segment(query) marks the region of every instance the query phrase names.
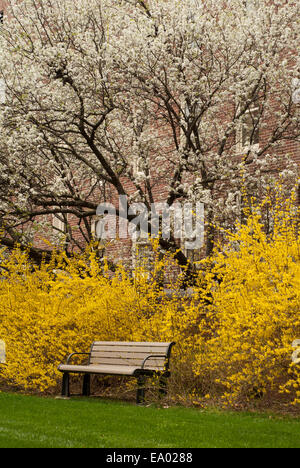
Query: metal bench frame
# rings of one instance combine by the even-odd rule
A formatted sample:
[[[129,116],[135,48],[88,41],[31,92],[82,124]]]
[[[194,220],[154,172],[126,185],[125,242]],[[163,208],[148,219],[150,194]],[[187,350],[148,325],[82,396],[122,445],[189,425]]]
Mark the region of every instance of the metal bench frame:
[[[137,365],[132,374],[118,372],[120,373],[110,372],[108,370],[99,372],[94,370],[91,364],[91,358],[93,351],[95,345],[102,343],[105,347],[105,343],[109,346],[114,345],[124,345],[124,342],[98,342],[94,341],[89,352],[74,352],[69,355],[64,366],[63,364],[58,367],[58,370],[63,373],[62,382],[62,397],[70,398],[70,374],[83,374],[82,396],[90,396],[91,379],[91,375],[114,375],[132,377],[137,378],[137,388],[136,401],[138,405],[145,401],[145,385],[147,377],[150,377],[155,375],[159,376],[159,395],[163,396],[167,394],[167,379],[170,375],[169,368],[169,364],[172,347],[176,344],[175,342],[165,343],[158,343],[160,342],[150,343],[146,342],[140,343],[131,343],[132,346],[141,346],[141,353],[143,353],[142,349],[143,345],[146,347],[157,347],[161,345],[166,347],[166,353],[163,354],[154,352],[144,357],[140,365]],[[88,365],[76,366],[75,370],[71,363],[73,356],[84,355],[88,356]],[[153,358],[159,358],[164,359],[164,365],[163,369],[147,368],[145,367],[148,361]],[[122,352],[119,350],[120,354],[119,358],[122,359]],[[79,367],[85,368],[82,371]],[[124,365],[124,371],[127,366]],[[91,366],[90,370],[87,368]]]

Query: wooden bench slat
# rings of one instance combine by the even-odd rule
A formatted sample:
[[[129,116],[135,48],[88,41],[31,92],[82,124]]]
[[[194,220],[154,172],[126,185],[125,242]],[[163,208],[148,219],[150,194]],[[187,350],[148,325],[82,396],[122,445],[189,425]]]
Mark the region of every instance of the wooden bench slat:
[[[92,346],[123,346],[121,347],[126,346],[132,347],[136,346],[141,347],[145,346],[147,347],[151,346],[152,347],[168,347],[172,343],[168,342],[107,342],[95,341]]]
[[[112,353],[116,353],[118,352],[123,354],[126,353],[139,353],[152,354],[152,353],[159,354],[165,354],[168,348],[167,346],[161,346],[157,347],[149,346],[141,347],[135,346],[131,347],[113,346],[114,347],[106,346],[101,346],[93,345],[92,350],[92,352],[99,353],[105,353],[107,352]]]
[[[110,357],[96,358],[91,357],[90,363],[93,364],[102,364],[128,366],[134,366],[141,367],[143,362],[143,359],[126,359],[113,357],[109,358]],[[165,359],[157,359],[153,358],[148,360],[147,361],[145,365],[145,366],[149,366],[151,364],[152,367],[156,367],[163,368],[164,366]]]
[[[59,370],[63,372],[78,373],[104,374],[119,375],[133,375],[138,368],[134,366],[129,366],[95,365],[82,366],[80,365],[60,365]]]
[[[115,360],[118,364],[122,364],[124,362],[129,364],[127,365],[136,365],[141,366],[145,358],[149,356],[146,355],[141,357],[134,357],[130,358],[122,356],[98,356],[92,355],[90,358],[90,363],[93,363],[92,362],[101,364],[103,362],[109,362],[113,363]],[[148,360],[154,361],[154,359],[157,364],[161,365],[165,362],[165,358],[150,358],[146,361],[148,362]]]
[[[160,354],[164,355],[166,354],[166,350],[164,349],[160,351],[156,351],[138,352],[140,353],[135,352],[131,352],[125,351],[127,352],[115,351],[112,352],[108,351],[102,351],[94,350],[94,348],[91,352],[91,356],[96,358],[107,357],[111,357],[131,359],[138,359],[142,360],[146,357],[150,355],[155,354],[155,355]]]

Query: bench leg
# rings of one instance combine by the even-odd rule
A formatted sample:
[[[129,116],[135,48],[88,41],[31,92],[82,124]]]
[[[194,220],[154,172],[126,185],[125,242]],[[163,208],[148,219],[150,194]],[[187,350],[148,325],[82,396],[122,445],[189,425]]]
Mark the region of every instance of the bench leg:
[[[85,396],[90,396],[90,374],[84,374],[83,381],[82,395]]]
[[[69,373],[65,373],[63,374],[62,383],[62,396],[65,397],[70,397],[70,387],[69,380],[70,382]]]
[[[144,403],[145,399],[145,384],[146,378],[143,376],[139,376],[138,379],[138,386],[136,399],[136,403],[139,404]]]
[[[161,398],[167,395],[167,378],[165,377],[161,377],[159,381],[159,397]]]

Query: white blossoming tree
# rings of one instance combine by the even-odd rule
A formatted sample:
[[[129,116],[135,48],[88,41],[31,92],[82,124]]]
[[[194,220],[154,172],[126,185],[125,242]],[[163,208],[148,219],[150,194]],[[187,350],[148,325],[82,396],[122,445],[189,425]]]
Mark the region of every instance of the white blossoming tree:
[[[212,223],[229,224],[239,215],[246,195],[257,196],[267,191],[279,174],[287,188],[295,179],[295,167],[290,161],[290,148],[296,148],[299,141],[299,105],[293,100],[295,80],[299,80],[299,2],[290,1],[196,0],[11,0],[1,26],[0,80],[5,85],[6,95],[1,101],[0,122],[0,207],[2,244],[10,246],[17,242],[24,244],[30,240],[29,234],[37,225],[44,229],[43,217],[54,215],[66,222],[69,242],[80,244],[69,219],[76,219],[77,228],[86,242],[92,237],[91,222],[99,203],[110,196],[127,195],[130,203],[141,201],[150,209],[152,201],[166,201],[170,206],[178,200],[201,201],[205,203],[207,225],[206,252],[210,254],[215,233]],[[160,240],[164,249],[176,249],[177,245],[172,238]],[[186,264],[185,252],[178,252],[177,257],[181,264]],[[42,251],[32,248],[32,254],[38,258]]]

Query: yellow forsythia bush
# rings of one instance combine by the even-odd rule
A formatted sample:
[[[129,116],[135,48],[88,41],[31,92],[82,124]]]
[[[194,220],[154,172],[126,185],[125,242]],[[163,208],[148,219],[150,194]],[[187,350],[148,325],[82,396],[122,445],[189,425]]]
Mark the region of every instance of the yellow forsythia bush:
[[[227,241],[217,248],[211,258],[202,262],[192,296],[182,296],[181,291],[181,277],[172,287],[173,293],[170,297],[158,284],[157,279],[173,260],[171,255],[155,262],[150,276],[141,266],[133,277],[120,266],[112,277],[105,264],[99,262],[92,247],[84,254],[70,259],[63,253],[54,252],[52,260],[33,267],[25,253],[17,249],[8,256],[4,249],[1,254],[0,293],[0,339],[5,341],[7,346],[7,367],[0,368],[0,381],[28,390],[49,391],[56,388],[61,376],[56,367],[73,351],[87,351],[94,340],[131,341],[176,341],[173,363],[175,374],[174,398],[188,397],[190,401],[203,401],[223,402],[228,405],[245,404],[256,398],[275,399],[294,404],[300,403],[300,366],[291,363],[292,342],[300,336],[300,241],[298,235],[298,213],[292,200],[285,204],[280,200],[274,214],[274,229],[271,235],[265,235],[258,209],[248,213],[248,220],[233,233],[227,233]]]
[[[225,403],[234,404],[265,396],[276,398],[282,393],[288,394],[288,400],[300,404],[300,366],[292,364],[292,342],[300,336],[300,241],[298,233],[299,225],[299,213],[292,200],[285,202],[279,199],[274,214],[274,232],[268,237],[264,231],[259,210],[254,211],[249,217],[246,225],[241,226],[237,233],[227,235],[228,246],[216,252],[210,263],[212,267],[205,278],[206,287],[202,287],[203,296],[211,295],[212,304],[207,310],[206,318],[200,323],[198,340],[199,352],[195,360],[195,373],[210,381],[215,394],[220,394]]]
[[[176,336],[172,326],[176,310],[171,306],[172,300],[164,297],[155,280],[150,281],[143,268],[137,269],[134,280],[120,266],[112,278],[106,265],[102,266],[92,249],[69,260],[64,253],[54,253],[52,261],[35,267],[29,262],[27,254],[17,248],[7,259],[5,249],[1,253],[0,304],[0,339],[5,341],[7,348],[7,366],[0,369],[0,376],[6,383],[28,389],[47,391],[56,386],[62,376],[57,370],[58,364],[64,361],[72,351],[87,351],[94,340],[113,341],[171,340]],[[156,262],[153,274],[154,279],[166,262]],[[161,327],[152,319],[154,315],[165,317]],[[175,298],[173,302],[177,308]]]

